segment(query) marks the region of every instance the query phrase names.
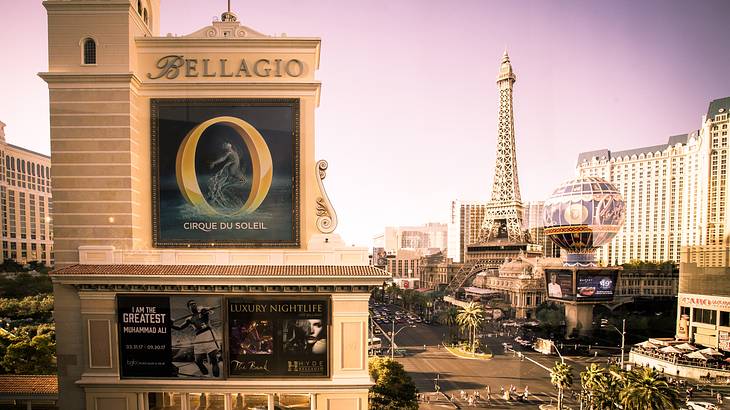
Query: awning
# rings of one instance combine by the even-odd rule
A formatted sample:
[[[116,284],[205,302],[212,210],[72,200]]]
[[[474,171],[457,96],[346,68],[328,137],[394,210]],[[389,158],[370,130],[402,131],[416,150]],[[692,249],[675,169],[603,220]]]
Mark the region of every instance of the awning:
[[[491,289],[487,289],[476,287],[467,287],[463,290],[467,293],[471,293],[479,295],[488,295],[499,294],[502,292],[495,290]]]
[[[665,347],[660,349],[659,351],[663,353],[674,354],[681,354],[685,353],[681,350],[673,346],[667,346]]]

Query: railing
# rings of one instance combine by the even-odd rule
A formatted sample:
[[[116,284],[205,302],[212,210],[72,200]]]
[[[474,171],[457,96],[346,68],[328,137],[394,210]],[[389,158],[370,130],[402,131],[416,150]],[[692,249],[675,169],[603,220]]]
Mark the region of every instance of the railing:
[[[677,354],[671,354],[659,352],[651,349],[646,349],[634,346],[631,350],[632,353],[637,353],[649,357],[661,360],[673,364],[677,364],[685,366],[716,370],[730,371],[730,364],[720,361],[706,361],[698,359],[689,359]]]

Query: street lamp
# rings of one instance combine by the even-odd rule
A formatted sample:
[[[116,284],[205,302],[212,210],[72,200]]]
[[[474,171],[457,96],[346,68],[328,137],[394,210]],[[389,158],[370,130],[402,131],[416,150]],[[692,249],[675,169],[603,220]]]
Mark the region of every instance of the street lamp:
[[[414,328],[417,326],[415,325],[409,325],[403,326],[397,331],[395,331],[395,317],[392,322],[391,341],[390,339],[391,345],[391,359],[394,359],[394,355],[395,337],[398,333],[406,328]]]
[[[625,345],[626,323],[626,319],[622,319],[622,330],[620,330],[615,326],[609,323],[607,319],[601,319],[601,325],[600,323],[601,328],[611,328],[615,330],[621,334],[621,354],[620,365],[622,370],[624,367],[624,357]]]
[[[559,351],[554,341],[550,340],[550,341],[552,345],[555,349],[562,363],[564,364],[565,362],[563,357]]]

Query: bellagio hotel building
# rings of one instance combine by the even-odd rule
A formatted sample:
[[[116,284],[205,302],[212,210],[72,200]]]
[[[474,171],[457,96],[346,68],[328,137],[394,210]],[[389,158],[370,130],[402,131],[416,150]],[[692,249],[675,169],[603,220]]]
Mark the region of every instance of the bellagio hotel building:
[[[615,152],[605,149],[581,153],[578,159],[577,170],[578,176],[599,176],[615,184],[624,196],[627,206],[626,222],[616,237],[608,244],[599,249],[597,256],[603,264],[622,264],[632,260],[655,261],[679,261],[681,247],[698,245],[727,246],[730,221],[728,210],[728,113],[730,109],[730,97],[710,101],[707,113],[703,115],[700,129],[689,133],[670,137],[666,144]]]
[[[51,164],[50,157],[5,142],[4,123],[0,122],[0,194],[0,206],[2,218],[2,260],[11,259],[21,263],[36,261],[42,262],[48,265],[53,265],[53,242],[51,214],[52,204],[50,169]]]

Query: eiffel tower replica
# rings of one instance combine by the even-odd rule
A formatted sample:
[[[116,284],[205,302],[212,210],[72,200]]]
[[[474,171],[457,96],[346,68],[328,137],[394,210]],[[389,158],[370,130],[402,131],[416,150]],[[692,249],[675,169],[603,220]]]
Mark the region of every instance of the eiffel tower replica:
[[[478,242],[467,245],[466,261],[477,261],[495,268],[502,264],[506,258],[514,259],[520,256],[539,256],[541,252],[538,246],[531,244],[528,236],[523,229],[523,214],[524,210],[521,200],[517,168],[513,105],[513,89],[516,77],[506,50],[503,55],[497,80],[500,101],[496,163],[491,199],[485,207],[485,214]]]

